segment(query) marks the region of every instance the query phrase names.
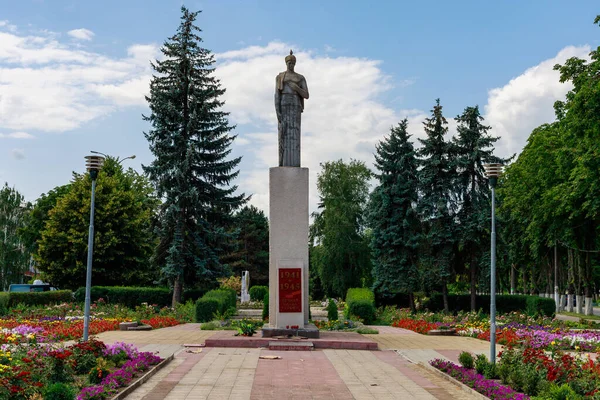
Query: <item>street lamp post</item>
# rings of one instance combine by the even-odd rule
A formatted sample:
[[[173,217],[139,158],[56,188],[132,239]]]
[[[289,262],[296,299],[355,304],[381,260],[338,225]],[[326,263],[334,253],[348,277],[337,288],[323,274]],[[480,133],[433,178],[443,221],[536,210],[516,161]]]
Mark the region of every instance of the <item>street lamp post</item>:
[[[91,292],[92,262],[94,231],[95,192],[96,182],[99,171],[102,167],[104,161],[104,157],[95,155],[90,156],[86,156],[86,167],[92,180],[91,202],[90,211],[90,217],[88,243],[87,267],[86,274],[85,310],[84,311],[84,325],[83,340],[87,342],[89,333],[90,314]]]
[[[124,161],[128,159],[135,159],[136,157],[136,155],[132,155],[121,159],[118,157],[116,158],[116,162],[120,165]],[[99,154],[105,157],[109,157],[105,154],[100,152],[94,151],[89,151],[94,154]]]
[[[496,360],[496,241],[495,218],[495,189],[498,177],[502,174],[502,164],[494,163],[484,165],[486,177],[488,178],[491,189],[491,197],[492,201],[491,208],[491,260],[490,283],[490,362],[495,364]]]

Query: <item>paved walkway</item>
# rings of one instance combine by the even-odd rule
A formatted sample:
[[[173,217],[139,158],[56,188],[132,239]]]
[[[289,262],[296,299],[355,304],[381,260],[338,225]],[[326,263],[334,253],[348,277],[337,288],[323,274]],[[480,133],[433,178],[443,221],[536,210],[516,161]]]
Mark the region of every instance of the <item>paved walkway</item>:
[[[424,336],[400,328],[378,327],[380,334],[368,336],[379,343],[381,351],[337,350],[333,349],[309,351],[273,351],[258,349],[184,347],[183,344],[199,344],[216,332],[212,331],[201,331],[198,324],[188,324],[147,332],[106,332],[98,335],[99,339],[109,343],[123,341],[136,344],[141,349],[160,352],[162,357],[175,354],[173,361],[128,396],[127,400],[185,400],[218,399],[249,400],[276,399],[468,399],[475,398],[419,365],[419,361],[426,362],[434,358],[445,358],[455,361],[460,351],[466,349],[472,352],[487,354],[489,343],[470,338],[454,337]],[[263,356],[279,356],[279,359],[264,359]]]

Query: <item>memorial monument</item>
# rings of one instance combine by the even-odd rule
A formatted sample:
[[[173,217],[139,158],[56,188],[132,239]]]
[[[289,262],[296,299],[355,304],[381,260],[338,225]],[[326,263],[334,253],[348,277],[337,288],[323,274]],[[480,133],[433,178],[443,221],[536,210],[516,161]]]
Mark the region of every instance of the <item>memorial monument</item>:
[[[286,71],[279,73],[276,78],[274,99],[278,123],[278,138],[279,166],[270,168],[269,177],[270,206],[269,211],[269,324],[263,328],[263,336],[297,335],[315,338],[320,334],[314,325],[308,325],[309,312],[308,289],[309,274],[308,265],[308,237],[309,233],[308,214],[308,168],[301,168],[301,115],[304,109],[304,101],[310,97],[305,77],[295,72],[296,58],[291,50],[289,55],[285,57]]]

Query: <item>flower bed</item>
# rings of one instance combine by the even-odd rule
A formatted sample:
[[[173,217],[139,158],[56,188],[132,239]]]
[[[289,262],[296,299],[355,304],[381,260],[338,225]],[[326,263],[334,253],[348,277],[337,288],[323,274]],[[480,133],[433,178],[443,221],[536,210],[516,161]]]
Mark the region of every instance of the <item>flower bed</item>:
[[[21,400],[37,398],[48,398],[101,400],[113,395],[122,387],[126,386],[139,374],[160,362],[160,358],[151,353],[139,351],[132,346],[122,343],[107,346],[99,340],[90,339],[86,342],[79,342],[67,347],[63,347],[48,343],[42,344],[32,341],[1,345],[0,354],[0,398],[4,399]]]
[[[462,383],[482,394],[492,399],[496,399],[500,400],[505,399],[523,400],[530,399],[526,394],[518,393],[509,386],[503,385],[491,379],[487,379],[482,375],[478,374],[475,370],[462,367],[455,364],[449,361],[445,361],[440,359],[436,359],[429,362],[432,366],[447,374]]]

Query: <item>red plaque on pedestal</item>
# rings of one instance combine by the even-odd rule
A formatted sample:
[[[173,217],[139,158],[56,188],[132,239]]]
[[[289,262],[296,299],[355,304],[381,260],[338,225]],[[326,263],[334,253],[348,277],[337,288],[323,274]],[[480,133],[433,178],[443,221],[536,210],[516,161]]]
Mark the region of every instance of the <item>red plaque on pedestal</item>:
[[[280,268],[278,276],[279,292],[279,313],[302,313],[302,291],[301,268]]]

